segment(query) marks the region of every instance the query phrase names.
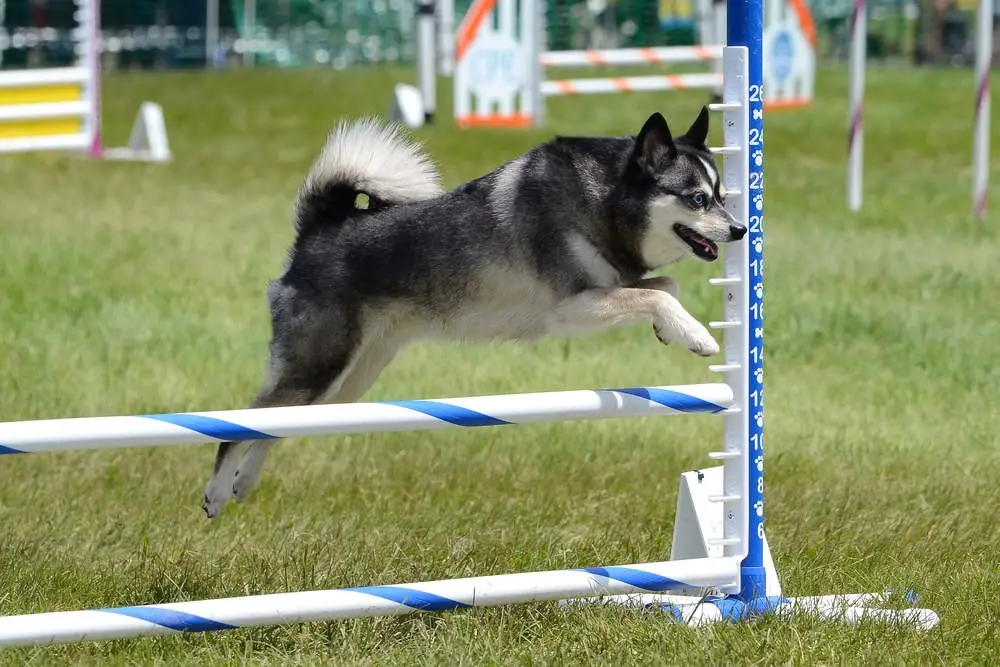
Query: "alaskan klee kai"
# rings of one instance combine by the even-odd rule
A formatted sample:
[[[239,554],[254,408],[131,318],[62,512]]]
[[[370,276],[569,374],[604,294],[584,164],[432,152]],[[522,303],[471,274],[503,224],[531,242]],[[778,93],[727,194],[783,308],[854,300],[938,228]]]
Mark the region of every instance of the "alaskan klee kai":
[[[649,323],[661,343],[679,343],[699,355],[710,356],[720,351],[716,340],[678,301],[677,284],[670,278],[644,276],[689,254],[706,261],[718,259],[718,244],[743,239],[747,228],[724,209],[719,173],[706,144],[709,129],[708,110],[704,107],[684,135],[674,137],[661,113],[652,114],[635,137],[557,137],[446,193],[431,159],[394,127],[369,119],[341,124],[333,131],[302,186],[296,204],[297,234],[283,275],[268,286],[272,325],[269,377],[249,407],[300,405],[323,401],[343,403],[359,400],[402,347],[414,340],[431,338],[463,341],[528,340],[548,334],[569,335],[640,322]],[[220,444],[203,506],[208,517],[216,516],[230,497],[243,502],[255,486],[273,440]],[[368,195],[368,207],[360,207],[360,194]]]

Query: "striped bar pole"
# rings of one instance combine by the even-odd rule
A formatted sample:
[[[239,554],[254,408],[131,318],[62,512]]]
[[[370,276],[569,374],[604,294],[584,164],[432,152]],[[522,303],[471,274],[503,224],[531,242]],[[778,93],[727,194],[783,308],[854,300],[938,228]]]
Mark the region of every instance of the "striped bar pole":
[[[714,558],[477,577],[407,584],[276,594],[176,603],[0,617],[0,646],[36,645],[89,640],[225,630],[245,627],[364,617],[405,615],[419,611],[437,612],[574,597],[673,590],[679,588],[712,586],[737,580],[739,560]]]
[[[989,83],[993,50],[993,0],[980,0],[977,18],[976,47],[976,87],[973,174],[973,206],[975,217],[982,219],[986,216],[989,173],[990,133],[990,88]]]
[[[541,92],[544,97],[580,94],[599,94],[621,92],[637,92],[713,88],[722,84],[722,76],[716,73],[693,73],[689,74],[658,75],[625,77],[572,79],[562,80],[547,80],[541,83]]]
[[[865,80],[866,54],[866,0],[855,0],[850,18],[851,40],[849,62],[849,125],[848,148],[847,201],[850,211],[859,211],[862,205],[863,139],[863,118],[862,114]]]
[[[682,47],[656,47],[602,50],[571,50],[542,52],[540,61],[544,67],[582,67],[682,63],[712,61],[719,61],[722,57],[722,46],[684,46]]]
[[[42,420],[0,423],[0,454],[9,454],[181,444],[196,444],[320,435],[438,429],[594,419],[722,412],[732,404],[733,392],[725,383],[675,386],[629,388],[609,390],[585,390],[391,402],[320,405],[205,412]]]

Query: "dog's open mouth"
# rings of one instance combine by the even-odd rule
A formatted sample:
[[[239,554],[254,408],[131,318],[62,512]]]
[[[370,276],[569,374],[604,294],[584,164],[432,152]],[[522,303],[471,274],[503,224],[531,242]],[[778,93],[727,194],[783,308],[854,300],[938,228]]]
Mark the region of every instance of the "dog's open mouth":
[[[696,256],[706,261],[715,261],[718,257],[718,246],[712,241],[699,234],[689,227],[675,222],[673,229],[677,236],[685,242],[692,250]]]

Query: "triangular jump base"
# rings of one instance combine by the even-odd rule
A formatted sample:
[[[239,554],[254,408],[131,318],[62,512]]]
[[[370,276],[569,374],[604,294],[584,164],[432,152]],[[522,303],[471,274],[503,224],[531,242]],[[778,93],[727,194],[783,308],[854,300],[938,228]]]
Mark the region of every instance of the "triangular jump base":
[[[162,108],[158,103],[146,101],[141,104],[136,116],[127,146],[119,148],[107,148],[103,149],[101,156],[107,159],[116,160],[126,160],[156,162],[168,162],[173,159],[168,140],[166,125]]]

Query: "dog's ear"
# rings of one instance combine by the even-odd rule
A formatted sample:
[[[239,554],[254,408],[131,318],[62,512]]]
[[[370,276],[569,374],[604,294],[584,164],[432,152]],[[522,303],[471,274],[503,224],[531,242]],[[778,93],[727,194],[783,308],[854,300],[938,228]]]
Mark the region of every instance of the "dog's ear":
[[[700,113],[686,133],[681,137],[676,141],[698,148],[707,148],[706,142],[709,130],[709,111],[707,106],[703,106]]]
[[[632,157],[633,161],[641,168],[648,171],[654,171],[660,163],[676,156],[676,147],[665,118],[658,112],[654,112],[645,122],[637,137]]]

